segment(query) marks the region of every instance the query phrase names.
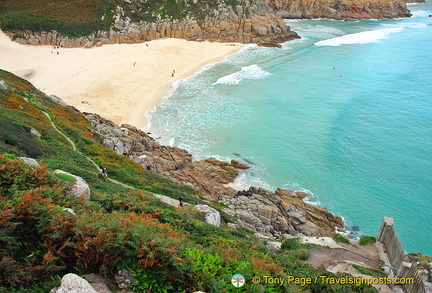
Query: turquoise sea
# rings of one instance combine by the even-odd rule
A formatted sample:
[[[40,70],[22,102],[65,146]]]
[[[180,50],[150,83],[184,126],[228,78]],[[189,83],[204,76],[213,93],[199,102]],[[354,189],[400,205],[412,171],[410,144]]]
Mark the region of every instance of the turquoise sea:
[[[299,33],[303,39],[284,43],[282,49],[248,46],[222,62],[208,66],[193,76],[176,83],[174,91],[160,103],[153,112],[148,113],[151,123],[147,129],[162,143],[186,148],[197,160],[211,156],[223,159],[236,159],[251,164],[252,168],[241,175],[236,182],[239,187],[262,186],[273,190],[278,187],[307,191],[310,201],[321,205],[344,218],[348,228],[358,227],[361,234],[376,235],[383,216],[394,217],[397,231],[406,251],[432,254],[432,16],[432,3],[409,5],[413,16],[408,19],[382,20],[368,20],[349,22],[326,20],[307,20],[287,21],[293,30]]]

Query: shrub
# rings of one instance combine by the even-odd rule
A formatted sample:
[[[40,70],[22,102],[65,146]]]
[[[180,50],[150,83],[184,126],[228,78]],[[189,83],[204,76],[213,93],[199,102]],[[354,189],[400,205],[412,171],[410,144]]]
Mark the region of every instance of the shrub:
[[[331,238],[337,242],[348,244],[350,244],[349,240],[347,238],[340,234],[334,234]]]
[[[301,246],[301,242],[300,242],[299,238],[291,238],[284,240],[284,241],[281,246],[281,249],[284,250],[293,250],[297,249]]]
[[[360,238],[359,243],[360,245],[365,246],[369,244],[370,243],[375,243],[376,241],[376,237],[372,236],[364,236]]]
[[[296,256],[301,260],[305,261],[309,258],[310,254],[310,251],[308,249],[302,248],[303,249],[299,249],[296,253]]]

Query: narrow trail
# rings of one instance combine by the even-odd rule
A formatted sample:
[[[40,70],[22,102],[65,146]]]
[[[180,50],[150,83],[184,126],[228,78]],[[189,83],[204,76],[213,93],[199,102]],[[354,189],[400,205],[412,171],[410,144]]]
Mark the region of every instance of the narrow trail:
[[[68,141],[71,145],[73,150],[83,155],[79,150],[77,150],[75,143],[67,136],[57,128],[50,116],[47,112],[43,111],[42,111],[45,116],[47,117],[51,124],[54,129]],[[164,195],[151,193],[153,196],[158,198],[162,201],[170,205],[177,207],[181,206],[180,205],[178,200],[174,199]],[[130,189],[136,190],[138,189],[134,187],[123,183],[111,178],[107,177],[106,180]],[[93,164],[100,174],[102,174],[102,169],[101,171],[98,165],[98,164],[89,157],[85,156],[87,160],[91,162]]]
[[[74,151],[77,151],[75,143],[68,137],[59,130],[56,126],[52,120],[50,116],[47,112],[43,111],[42,111],[44,115],[48,118],[53,128],[61,135],[71,144]]]

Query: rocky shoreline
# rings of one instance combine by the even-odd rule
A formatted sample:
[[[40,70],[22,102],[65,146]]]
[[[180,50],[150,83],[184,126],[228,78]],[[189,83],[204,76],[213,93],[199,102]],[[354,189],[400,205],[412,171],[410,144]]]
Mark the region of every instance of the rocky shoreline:
[[[185,150],[176,147],[162,146],[148,134],[133,126],[124,124],[120,126],[96,114],[84,113],[88,121],[95,129],[94,136],[99,136],[102,143],[119,154],[127,156],[150,171],[157,172],[172,180],[192,186],[210,201],[221,203],[226,207],[222,211],[235,218],[239,224],[259,233],[277,238],[285,235],[310,236],[331,236],[337,231],[344,231],[344,223],[341,217],[332,214],[325,208],[304,202],[307,194],[303,192],[280,189],[273,192],[264,189],[251,187],[249,190],[239,191],[227,186],[233,182],[241,171],[250,167],[235,160],[225,162],[212,158],[196,161],[192,160],[192,155]]]
[[[300,19],[323,18],[342,20],[394,18],[407,17],[411,15],[404,0],[370,0],[361,2],[350,0],[249,0],[245,0],[242,4],[235,7],[220,3],[218,7],[201,20],[192,17],[181,20],[175,19],[163,19],[153,22],[132,20],[123,7],[117,6],[114,18],[114,22],[109,31],[97,31],[87,36],[72,38],[64,36],[57,32],[15,31],[5,32],[11,39],[22,44],[39,45],[51,45],[69,48],[74,47],[91,47],[117,43],[139,43],[161,38],[178,38],[196,41],[204,41],[254,43],[263,46],[280,46],[280,43],[295,39],[301,38],[287,26],[283,19]]]

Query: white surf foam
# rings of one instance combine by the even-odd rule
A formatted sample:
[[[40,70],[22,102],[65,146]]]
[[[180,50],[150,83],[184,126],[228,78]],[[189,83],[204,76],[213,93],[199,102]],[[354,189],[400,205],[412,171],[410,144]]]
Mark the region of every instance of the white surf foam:
[[[363,44],[375,42],[381,39],[385,38],[390,34],[399,32],[403,30],[403,27],[392,28],[382,29],[351,34],[346,35],[329,39],[316,42],[315,45],[320,46],[338,46],[346,44]]]
[[[272,74],[264,70],[259,66],[255,64],[254,65],[246,66],[247,67],[242,67],[241,70],[232,74],[219,78],[213,85],[221,84],[234,85],[238,84],[243,80],[248,79],[252,79],[254,80],[266,78],[268,76]]]

